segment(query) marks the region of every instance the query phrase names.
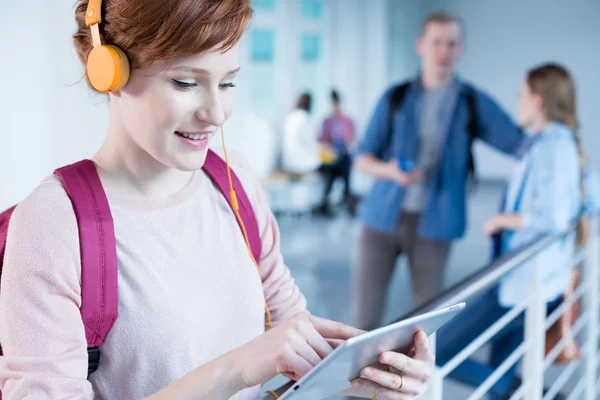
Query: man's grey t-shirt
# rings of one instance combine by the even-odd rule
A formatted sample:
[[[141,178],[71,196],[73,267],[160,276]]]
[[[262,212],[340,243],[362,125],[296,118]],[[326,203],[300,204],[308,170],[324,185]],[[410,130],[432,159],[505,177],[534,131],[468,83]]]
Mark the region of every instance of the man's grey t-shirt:
[[[403,206],[403,210],[409,212],[421,212],[425,205],[427,189],[432,173],[437,166],[441,152],[440,148],[446,135],[442,130],[446,126],[444,119],[450,117],[447,108],[450,102],[448,100],[449,87],[446,85],[442,87],[429,89],[423,89],[421,100],[420,131],[419,133],[420,139],[418,154],[418,159],[414,160],[423,172],[423,179],[408,187],[405,194]]]

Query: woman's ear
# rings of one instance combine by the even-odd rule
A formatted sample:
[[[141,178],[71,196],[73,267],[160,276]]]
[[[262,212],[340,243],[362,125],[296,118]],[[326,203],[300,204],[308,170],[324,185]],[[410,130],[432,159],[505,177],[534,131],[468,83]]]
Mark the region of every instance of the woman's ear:
[[[121,90],[123,89],[118,89],[120,90],[117,90],[109,92],[109,99],[113,98],[112,97],[116,98],[120,98],[121,96]]]

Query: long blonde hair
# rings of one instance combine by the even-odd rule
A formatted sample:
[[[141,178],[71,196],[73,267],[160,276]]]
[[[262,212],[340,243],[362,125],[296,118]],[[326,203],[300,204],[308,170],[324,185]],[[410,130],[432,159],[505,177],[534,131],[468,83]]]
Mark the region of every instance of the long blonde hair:
[[[576,88],[570,73],[565,67],[557,64],[545,64],[530,70],[527,76],[527,83],[531,91],[542,97],[543,110],[548,120],[560,122],[570,127],[577,145],[579,157],[581,201],[583,205],[586,197],[585,178],[585,156],[579,130],[576,109]],[[589,219],[583,210],[582,205],[577,226],[577,244],[581,245],[585,243],[589,235]]]

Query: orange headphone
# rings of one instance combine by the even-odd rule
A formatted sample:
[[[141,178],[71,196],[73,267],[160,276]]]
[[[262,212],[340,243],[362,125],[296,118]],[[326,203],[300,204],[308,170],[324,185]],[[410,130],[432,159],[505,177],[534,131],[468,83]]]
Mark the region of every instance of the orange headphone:
[[[86,26],[91,28],[93,48],[88,57],[86,68],[88,79],[93,88],[100,92],[105,93],[123,88],[129,79],[130,71],[129,61],[123,50],[113,45],[103,45],[100,36],[99,25],[102,20],[101,12],[102,0],[89,0],[88,7],[86,13]]]

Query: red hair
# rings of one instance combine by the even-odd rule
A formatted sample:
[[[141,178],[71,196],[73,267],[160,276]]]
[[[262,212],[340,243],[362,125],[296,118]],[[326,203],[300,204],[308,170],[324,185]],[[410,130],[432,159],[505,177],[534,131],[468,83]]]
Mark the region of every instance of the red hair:
[[[102,22],[100,26],[101,36],[104,44],[118,45],[127,55],[132,69],[147,67],[152,62],[193,55],[211,50],[225,51],[233,47],[240,39],[248,25],[253,13],[249,0],[104,0],[102,6]],[[75,12],[78,29],[73,37],[79,58],[85,64],[92,47],[91,30],[85,25],[85,15],[88,5],[88,0],[79,0]]]

